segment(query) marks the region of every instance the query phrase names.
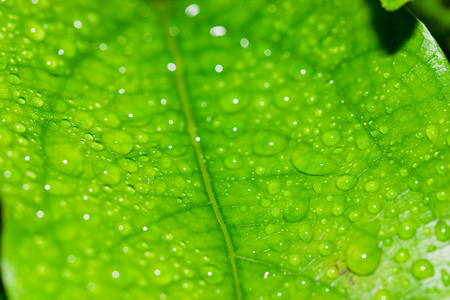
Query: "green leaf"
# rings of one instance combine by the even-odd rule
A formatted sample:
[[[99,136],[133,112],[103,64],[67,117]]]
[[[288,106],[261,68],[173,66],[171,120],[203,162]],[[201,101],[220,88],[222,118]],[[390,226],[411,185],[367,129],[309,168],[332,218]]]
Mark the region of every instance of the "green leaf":
[[[403,6],[403,5],[412,0],[380,0],[383,7],[384,8],[388,11],[393,11],[397,10]]]
[[[408,6],[418,18],[424,22],[430,30],[434,37],[442,48],[447,57],[449,57],[450,51],[450,6],[445,1],[437,0],[430,0],[428,1],[416,1],[412,2]]]
[[[5,1],[1,3],[0,64],[0,190],[3,210],[2,273],[9,299],[442,299],[450,296],[448,227],[450,223],[450,175],[449,64],[425,27],[404,9],[389,15],[375,2],[362,0],[242,1],[90,1]]]

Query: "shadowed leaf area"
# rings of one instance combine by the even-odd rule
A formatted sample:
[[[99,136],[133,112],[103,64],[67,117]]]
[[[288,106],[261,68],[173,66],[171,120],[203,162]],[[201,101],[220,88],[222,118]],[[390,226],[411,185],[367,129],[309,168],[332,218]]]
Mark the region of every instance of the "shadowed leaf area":
[[[365,0],[218,1],[76,1],[5,1],[0,6],[0,193],[2,200],[3,223],[1,268],[8,299],[380,299],[444,299],[450,296],[450,207],[449,64],[425,27],[403,8],[393,15]]]

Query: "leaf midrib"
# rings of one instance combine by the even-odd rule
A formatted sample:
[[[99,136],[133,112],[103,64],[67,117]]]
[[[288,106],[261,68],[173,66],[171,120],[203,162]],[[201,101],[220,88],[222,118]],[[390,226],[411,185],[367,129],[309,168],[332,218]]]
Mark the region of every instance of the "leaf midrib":
[[[198,162],[210,205],[212,206],[216,218],[219,223],[221,231],[224,237],[228,251],[234,282],[235,295],[237,300],[242,300],[242,294],[239,276],[236,263],[236,256],[232,242],[226,225],[224,221],[212,188],[210,176],[205,163],[203,151],[199,141],[197,141],[197,126],[189,102],[189,98],[184,77],[183,61],[175,38],[169,34],[169,18],[168,13],[169,8],[167,2],[162,2],[165,4],[157,3],[161,16],[162,27],[164,30],[164,35],[166,39],[169,52],[173,55],[175,64],[177,69],[174,73],[175,83],[181,102],[182,112],[186,120],[186,126],[190,139],[190,141],[195,150],[196,157]]]

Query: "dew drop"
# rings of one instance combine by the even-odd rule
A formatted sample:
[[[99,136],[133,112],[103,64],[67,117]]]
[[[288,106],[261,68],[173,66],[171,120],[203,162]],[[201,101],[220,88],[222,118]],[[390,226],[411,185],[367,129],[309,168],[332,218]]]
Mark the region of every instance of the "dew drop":
[[[339,131],[337,130],[332,130],[325,132],[322,136],[322,141],[324,145],[329,146],[334,146],[338,144],[342,138],[342,137]]]
[[[335,246],[333,242],[329,241],[324,241],[319,244],[319,246],[318,250],[320,255],[324,256],[328,256],[332,254],[335,248]]]
[[[394,258],[395,262],[400,263],[404,263],[408,261],[410,257],[410,254],[408,249],[402,248],[398,250],[397,251],[394,256]]]
[[[40,42],[44,40],[46,36],[46,32],[40,24],[34,21],[30,21],[26,23],[25,28],[25,34],[32,40],[36,42]]]
[[[231,155],[224,158],[223,161],[225,167],[231,170],[234,170],[242,168],[244,165],[244,160],[241,156],[237,155]]]
[[[428,259],[419,259],[415,261],[414,261],[411,268],[411,272],[414,277],[419,280],[422,280],[426,278],[430,277],[434,275],[434,268],[433,266]]]
[[[42,99],[38,97],[33,97],[29,102],[30,105],[34,107],[38,108],[42,107],[44,103]]]
[[[378,243],[375,237],[363,231],[359,230],[353,234],[350,240],[348,247],[346,251],[346,262],[349,269],[354,273],[361,275],[368,275],[374,272],[378,268],[380,261],[381,255],[381,251],[378,246]]]
[[[448,224],[443,220],[439,220],[436,224],[434,229],[437,240],[444,242],[450,240],[450,228]]]
[[[13,73],[6,75],[6,80],[10,83],[14,85],[18,85],[21,84],[22,80],[20,78],[17,74],[11,74]]]
[[[439,134],[439,129],[436,125],[432,124],[431,124],[427,126],[426,131],[426,135],[430,141],[434,141],[433,142],[438,138]]]
[[[298,222],[302,221],[306,216],[309,210],[310,204],[310,200],[307,198],[301,199],[289,198],[289,200],[287,201],[285,209],[283,211],[283,217],[286,221],[291,223]]]
[[[357,178],[355,176],[351,175],[343,175],[337,178],[335,183],[337,188],[343,191],[346,191],[351,189],[356,186],[357,182]]]
[[[287,146],[287,139],[283,136],[277,133],[268,131],[260,131],[253,135],[252,144],[252,149],[255,154],[263,156],[272,156],[284,150]]]
[[[314,235],[312,226],[308,223],[302,223],[299,227],[297,232],[300,239],[307,244],[311,242],[313,239]]]
[[[365,150],[369,148],[370,146],[370,138],[368,134],[366,133],[361,133],[357,136],[356,140],[356,144],[359,150]]]
[[[271,180],[267,186],[267,192],[270,194],[268,195],[274,196],[281,192],[281,181],[279,180]]]
[[[116,130],[110,130],[112,131],[105,132],[102,137],[102,140],[106,147],[110,148],[111,150],[116,152],[122,155],[125,155],[129,153],[133,150],[134,144],[132,139],[131,136],[126,133],[122,131]]]
[[[404,240],[406,240],[410,239],[415,236],[417,228],[417,225],[415,221],[413,220],[406,220],[401,223],[398,229],[398,233],[400,238]]]
[[[336,162],[328,156],[322,153],[313,150],[304,144],[298,144],[293,153],[291,157],[291,162],[297,170],[303,173],[311,175],[316,175],[323,176],[328,175],[332,173],[336,170],[337,166]]]
[[[372,181],[374,180],[367,182],[364,187],[365,191],[368,192],[372,193],[377,191],[379,189],[379,185],[377,181]]]

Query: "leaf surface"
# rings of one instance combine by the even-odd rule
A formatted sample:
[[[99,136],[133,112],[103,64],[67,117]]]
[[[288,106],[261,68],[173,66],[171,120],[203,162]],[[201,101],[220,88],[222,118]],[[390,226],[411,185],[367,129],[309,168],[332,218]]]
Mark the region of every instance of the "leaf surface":
[[[384,8],[388,11],[393,11],[397,10],[401,7],[406,3],[412,0],[381,0],[381,3],[383,7]]]
[[[391,16],[369,1],[359,0],[267,2],[257,1],[107,1],[38,1],[5,1],[1,7],[0,157],[1,191],[3,210],[2,273],[10,299],[401,299],[441,299],[449,296],[449,144],[449,64],[426,28],[404,9]],[[388,26],[395,21],[400,23],[399,31]]]

